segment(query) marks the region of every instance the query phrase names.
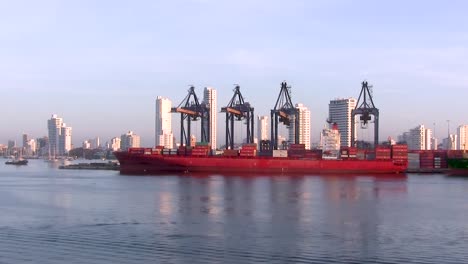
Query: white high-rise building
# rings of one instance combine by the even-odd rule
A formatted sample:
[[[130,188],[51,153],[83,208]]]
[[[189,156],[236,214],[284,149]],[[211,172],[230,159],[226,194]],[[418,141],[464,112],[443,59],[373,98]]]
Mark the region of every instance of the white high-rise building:
[[[111,139],[110,144],[110,148],[113,152],[114,151],[120,150],[121,146],[121,138],[117,137],[115,137]]]
[[[155,146],[163,146],[166,148],[173,148],[174,146],[173,138],[174,138],[172,131],[172,124],[171,122],[172,118],[171,111],[172,103],[169,99],[164,97],[158,96],[156,100],[156,108],[155,131]]]
[[[59,149],[58,151],[59,142],[59,138],[63,122],[62,118],[60,118],[55,114],[53,114],[51,118],[47,121],[48,127],[49,151],[49,155],[52,157],[55,157],[59,155]]]
[[[310,110],[302,104],[300,103],[295,105],[297,110],[298,108],[299,114],[299,143],[301,144],[305,144],[305,149],[310,149],[311,145],[310,144],[311,139],[310,138],[310,129],[311,117]]]
[[[216,149],[217,147],[217,93],[215,89],[214,88],[206,87],[204,90],[204,98],[203,100],[205,104],[209,107],[209,118],[208,122],[210,127],[209,132],[209,140],[212,149]]]
[[[140,136],[136,135],[133,131],[130,131],[125,134],[121,135],[121,150],[128,150],[128,148],[136,148],[140,147]]]
[[[91,149],[91,142],[89,140],[85,140],[84,142],[83,140],[82,147],[84,149]]]
[[[424,125],[420,125],[410,130],[409,131],[406,135],[405,139],[408,145],[408,149],[411,150],[431,150],[432,148],[432,130],[430,129],[426,129]]]
[[[63,123],[61,128],[60,129],[59,143],[58,152],[59,155],[66,155],[72,148],[72,127],[67,127],[65,123]]]
[[[462,125],[457,128],[457,148],[460,150],[467,150],[468,148],[468,125]]]
[[[349,98],[345,99],[335,99],[330,101],[329,106],[329,121],[332,123],[336,123],[341,137],[341,146],[351,146],[351,111],[356,107],[357,101],[355,98]],[[356,139],[356,128],[355,131],[355,137]]]
[[[257,141],[259,142],[263,140],[268,140],[268,116],[258,116],[257,133]]]

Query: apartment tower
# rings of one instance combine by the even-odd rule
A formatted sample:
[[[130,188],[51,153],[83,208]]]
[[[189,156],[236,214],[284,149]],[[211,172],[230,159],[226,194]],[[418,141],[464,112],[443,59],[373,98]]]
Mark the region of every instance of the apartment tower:
[[[310,149],[311,145],[310,134],[310,129],[311,117],[310,110],[302,104],[301,103],[297,104],[296,103],[296,108],[299,112],[299,127],[297,128],[299,133],[299,144],[305,144],[305,149]],[[292,143],[294,142],[294,125],[291,125],[289,129],[289,142]]]
[[[215,89],[214,88],[206,87],[204,90],[204,94],[203,101],[209,108],[209,120],[207,120],[210,128],[209,131],[209,142],[211,145],[211,147],[214,151],[217,147],[217,93]]]
[[[329,122],[337,124],[340,135],[341,146],[351,146],[351,112],[356,106],[357,100],[354,98],[348,98],[346,99],[335,99],[330,101],[329,106]],[[356,137],[356,131],[355,133],[355,139]]]
[[[172,103],[169,99],[164,97],[158,96],[156,100],[156,107],[155,130],[155,146],[163,146],[166,148],[173,148],[174,146],[173,138],[174,138],[172,131],[171,118],[172,117],[171,112]]]
[[[258,142],[262,141],[263,140],[268,140],[268,116],[258,116],[257,132],[257,136]]]

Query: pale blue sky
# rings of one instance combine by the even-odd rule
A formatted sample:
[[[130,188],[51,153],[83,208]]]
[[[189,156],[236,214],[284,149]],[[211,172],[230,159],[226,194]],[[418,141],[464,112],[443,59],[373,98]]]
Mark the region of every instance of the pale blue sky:
[[[211,0],[173,1],[50,1],[0,1],[0,88],[3,113],[1,117],[0,144],[12,139],[20,140],[22,131],[36,137],[46,135],[46,120],[55,112],[73,127],[73,143],[79,146],[84,139],[100,136],[103,142],[130,129],[142,136],[145,146],[154,143],[154,99],[159,95],[170,97],[176,105],[185,97],[188,85],[195,85],[200,97],[203,87],[210,86],[218,90],[218,107],[226,104],[232,95],[233,84],[240,84],[244,96],[254,105],[256,114],[267,114],[274,105],[282,81],[286,80],[292,87],[294,103],[303,103],[312,110],[312,140],[317,142],[320,129],[325,125],[329,100],[338,97],[358,97],[361,83],[365,79],[374,85],[375,102],[381,113],[381,138],[393,136],[419,124],[435,127],[438,137],[447,135],[447,119],[451,120],[452,131],[458,124],[467,124],[468,74],[468,1],[360,1],[354,0],[294,1],[256,0],[220,1]],[[218,142],[224,142],[223,116],[220,115]],[[175,133],[178,122],[174,122]]]

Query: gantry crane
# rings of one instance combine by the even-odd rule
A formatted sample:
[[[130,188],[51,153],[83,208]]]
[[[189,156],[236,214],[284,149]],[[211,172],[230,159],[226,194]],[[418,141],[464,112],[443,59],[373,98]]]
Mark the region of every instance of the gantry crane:
[[[299,144],[299,112],[297,108],[295,108],[292,102],[290,92],[291,87],[287,86],[287,82],[281,82],[281,89],[277,100],[274,109],[271,110],[271,139],[272,149],[278,149],[278,125],[280,122],[284,124],[289,127],[294,125],[294,140],[295,144]]]
[[[360,114],[360,120],[363,128],[367,128],[368,123],[371,121],[371,115],[375,116],[374,117],[374,146],[378,145],[379,135],[379,110],[375,107],[372,94],[369,89],[373,86],[369,86],[367,81],[363,81],[361,90],[355,109],[351,113],[351,145],[356,147],[355,130],[355,116]],[[360,102],[362,98],[362,104]]]
[[[180,104],[176,107],[172,107],[171,110],[172,113],[180,113],[181,117],[180,146],[190,146],[191,126],[191,121],[196,121],[201,119],[201,142],[209,142],[209,138],[210,128],[208,120],[209,120],[209,109],[205,103],[200,103],[196,94],[194,86],[189,87],[188,94]],[[186,126],[185,128],[184,121],[186,121]]]
[[[253,143],[254,139],[254,109],[249,103],[245,101],[240,91],[240,86],[236,85],[234,90],[234,94],[227,106],[222,108],[221,111],[226,113],[226,149],[234,149],[234,121],[240,121],[245,120],[247,136],[247,143]]]

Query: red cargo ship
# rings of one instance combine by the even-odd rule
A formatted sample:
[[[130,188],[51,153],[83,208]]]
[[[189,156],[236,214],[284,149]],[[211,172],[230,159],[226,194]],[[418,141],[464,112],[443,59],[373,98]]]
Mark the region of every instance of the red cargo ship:
[[[260,155],[253,146],[244,146],[240,151],[234,150],[226,150],[223,155],[209,155],[209,147],[198,146],[193,149],[189,149],[184,147],[174,151],[157,148],[132,148],[125,152],[116,152],[115,155],[120,163],[120,173],[125,174],[156,174],[201,172],[220,173],[276,174],[280,173],[321,174],[388,174],[403,173],[407,168],[407,145],[395,145],[388,151],[376,148],[377,155],[371,160],[365,158],[360,160],[357,156],[333,159],[324,159],[315,152],[307,150],[290,149],[288,157],[280,156],[268,156]]]

